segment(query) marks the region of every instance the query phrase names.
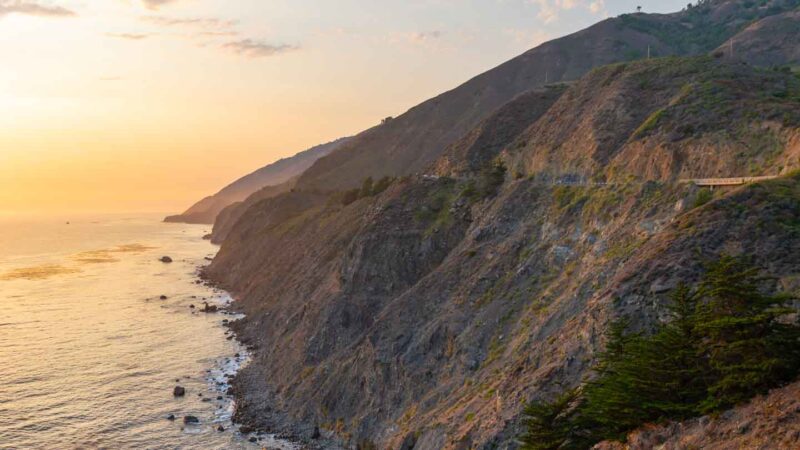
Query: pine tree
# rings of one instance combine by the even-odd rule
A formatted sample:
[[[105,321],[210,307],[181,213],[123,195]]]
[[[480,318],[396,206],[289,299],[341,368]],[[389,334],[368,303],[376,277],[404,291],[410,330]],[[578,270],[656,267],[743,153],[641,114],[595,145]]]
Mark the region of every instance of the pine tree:
[[[572,389],[561,394],[553,402],[532,402],[524,410],[526,433],[520,438],[521,450],[562,450],[583,449],[592,444],[581,435],[576,415],[580,412],[580,390]]]
[[[795,310],[785,306],[795,297],[786,294],[768,295],[763,293],[767,279],[741,259],[724,256],[709,267],[697,290],[681,285],[674,290],[669,308],[672,319],[650,336],[626,332],[631,324],[625,319],[614,322],[609,329],[605,351],[598,356],[594,379],[586,382],[581,391],[573,390],[551,403],[532,404],[526,409],[528,430],[524,441],[529,449],[589,448],[591,444],[606,439],[624,440],[627,433],[645,423],[673,419],[678,420],[727,408],[793,379],[800,373],[800,324]]]
[[[681,284],[673,291],[671,302],[668,307],[672,320],[648,340],[638,366],[647,373],[643,407],[649,411],[651,419],[678,418],[687,418],[697,414],[697,405],[705,396],[708,382],[707,377],[708,367],[699,355],[699,340],[696,329],[698,305],[702,292],[692,292],[688,286]]]
[[[760,289],[766,280],[758,275],[758,269],[748,266],[743,260],[724,255],[719,261],[709,266],[702,287],[709,300],[701,308],[698,330],[702,333],[701,352],[708,361],[712,371],[713,381],[708,390],[708,396],[701,408],[703,412],[709,412],[732,406],[778,385],[796,375],[800,366],[800,332],[796,318],[792,324],[785,319],[793,310],[784,307],[792,296],[782,295],[772,296],[763,294]]]
[[[363,181],[359,196],[361,198],[369,197],[373,195],[373,188],[374,182],[372,177],[368,177]]]

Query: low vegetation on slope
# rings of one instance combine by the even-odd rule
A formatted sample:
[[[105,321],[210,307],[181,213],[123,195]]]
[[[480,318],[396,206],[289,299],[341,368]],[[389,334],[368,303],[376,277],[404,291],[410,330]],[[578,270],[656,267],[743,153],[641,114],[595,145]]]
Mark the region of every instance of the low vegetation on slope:
[[[795,309],[788,306],[795,298],[789,294],[766,295],[766,280],[740,258],[724,256],[708,267],[703,279],[695,289],[680,285],[673,293],[669,321],[653,334],[629,333],[624,318],[612,325],[605,351],[599,355],[594,378],[581,387],[568,391],[549,403],[535,402],[525,409],[528,430],[521,440],[525,450],[583,449],[605,439],[624,439],[628,432],[644,424],[672,419],[684,419],[730,408],[795,378],[800,370],[800,326]]]
[[[781,154],[795,135],[800,119],[800,77],[782,70],[763,69],[704,56],[689,58],[663,58],[611,65],[594,70],[568,90],[542,118],[520,135],[507,152],[512,171],[527,174],[547,172],[555,175],[576,174],[586,179],[591,177],[612,181],[632,175],[649,179],[668,180],[678,177],[684,178],[775,173],[800,161],[800,150]]]

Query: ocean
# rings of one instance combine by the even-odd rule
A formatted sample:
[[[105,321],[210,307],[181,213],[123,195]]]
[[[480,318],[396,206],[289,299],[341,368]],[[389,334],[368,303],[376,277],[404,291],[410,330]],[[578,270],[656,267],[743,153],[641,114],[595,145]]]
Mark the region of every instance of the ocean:
[[[246,351],[227,333],[222,321],[234,316],[198,312],[204,301],[218,306],[230,301],[226,293],[196,283],[197,269],[215,254],[217,248],[202,239],[209,226],[160,223],[160,215],[107,215],[64,217],[0,217],[0,449],[247,449],[251,448],[292,449],[292,444],[265,435],[254,445],[230,423],[234,405],[226,394],[226,377],[247,361]],[[173,397],[173,390],[178,384],[186,389],[185,397]],[[199,424],[184,424],[184,416],[197,416]],[[163,255],[173,258],[171,265],[158,261]]]

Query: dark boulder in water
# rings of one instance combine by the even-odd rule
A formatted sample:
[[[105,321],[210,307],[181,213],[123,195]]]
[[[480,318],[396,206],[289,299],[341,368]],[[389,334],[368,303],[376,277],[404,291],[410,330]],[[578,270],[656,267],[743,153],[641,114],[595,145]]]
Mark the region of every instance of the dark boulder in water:
[[[176,386],[173,391],[173,395],[176,397],[181,397],[185,395],[186,391],[184,387],[180,386]]]
[[[217,431],[220,432],[224,432],[225,430],[225,428],[221,425],[220,424],[217,428]]]
[[[163,263],[172,263],[173,261],[171,257],[167,256],[164,256],[159,260]]]
[[[196,424],[200,423],[199,419],[197,417],[189,415],[188,415],[183,418],[184,424]]]

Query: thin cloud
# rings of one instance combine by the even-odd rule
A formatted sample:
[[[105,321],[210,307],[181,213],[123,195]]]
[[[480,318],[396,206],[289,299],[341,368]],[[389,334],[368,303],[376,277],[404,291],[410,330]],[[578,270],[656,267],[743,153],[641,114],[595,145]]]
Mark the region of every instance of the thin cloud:
[[[535,47],[553,38],[551,34],[542,30],[527,30],[511,28],[504,30],[504,33],[512,38],[517,43],[527,47]]]
[[[274,44],[248,39],[239,40],[228,42],[222,45],[221,48],[236,54],[251,58],[268,57],[299,50],[298,46],[282,44]]]
[[[422,31],[398,33],[391,34],[389,38],[390,43],[397,44],[404,44],[418,47],[435,48],[441,48],[445,32],[438,30],[432,30],[430,31]]]
[[[164,27],[194,27],[198,28],[222,30],[231,28],[239,24],[237,20],[228,20],[213,18],[204,18],[200,17],[190,18],[175,18],[163,16],[144,16],[140,20]]]
[[[595,0],[589,4],[588,8],[592,13],[600,15],[608,16],[608,13],[606,9],[605,0]]]
[[[12,14],[20,14],[45,17],[68,17],[75,16],[76,13],[63,7],[44,4],[36,1],[26,0],[0,0],[0,17]]]
[[[143,0],[144,6],[149,9],[153,10],[157,10],[162,6],[164,6],[171,3],[175,3],[178,1],[176,0]]]
[[[424,32],[416,32],[408,34],[407,37],[410,42],[418,44],[424,44],[439,39],[443,36],[443,32],[437,30],[432,31]]]
[[[545,24],[549,24],[555,22],[559,19],[562,12],[571,10],[580,7],[585,9],[596,15],[608,15],[605,6],[605,0],[526,0],[527,3],[538,6],[537,18]]]
[[[201,31],[194,34],[194,36],[199,37],[229,37],[238,36],[238,33],[234,31]]]
[[[142,40],[147,38],[151,36],[151,34],[126,33],[125,33],[106,33],[106,36],[119,39],[132,40]]]

